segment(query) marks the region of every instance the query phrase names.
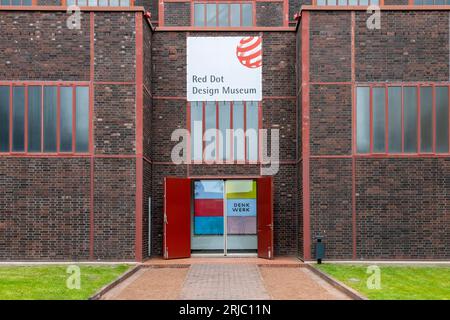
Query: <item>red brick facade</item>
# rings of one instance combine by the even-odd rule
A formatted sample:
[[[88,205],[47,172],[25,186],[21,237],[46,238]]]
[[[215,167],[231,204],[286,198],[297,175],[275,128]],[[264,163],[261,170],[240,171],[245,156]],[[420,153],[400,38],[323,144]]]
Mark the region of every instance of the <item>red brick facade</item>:
[[[0,154],[0,260],[144,260],[149,254],[162,255],[163,231],[164,180],[166,176],[188,177],[217,176],[261,176],[261,164],[208,165],[196,164],[175,165],[171,161],[172,131],[188,127],[186,92],[186,37],[191,36],[262,36],[263,49],[261,124],[263,129],[280,129],[280,169],[274,177],[274,255],[295,255],[305,259],[314,259],[316,236],[323,236],[327,259],[450,259],[449,216],[450,171],[448,155],[415,157],[361,156],[355,152],[354,121],[354,89],[360,83],[431,81],[439,83],[449,81],[449,10],[382,10],[382,30],[367,30],[365,10],[316,10],[309,6],[312,1],[253,1],[255,25],[244,30],[203,30],[192,27],[191,1],[162,2],[146,0],[135,2],[136,8],[121,11],[104,9],[82,11],[81,30],[71,30],[66,27],[67,12],[57,9],[21,11],[3,10],[0,21],[1,37],[16,41],[0,41],[0,81],[28,81],[88,82],[91,89],[92,125],[91,148],[88,154]],[[39,5],[59,5],[58,1],[40,0]],[[303,4],[299,22],[292,20]],[[385,4],[400,5],[404,2],[385,0]],[[144,9],[152,13],[148,20],[144,15]]]

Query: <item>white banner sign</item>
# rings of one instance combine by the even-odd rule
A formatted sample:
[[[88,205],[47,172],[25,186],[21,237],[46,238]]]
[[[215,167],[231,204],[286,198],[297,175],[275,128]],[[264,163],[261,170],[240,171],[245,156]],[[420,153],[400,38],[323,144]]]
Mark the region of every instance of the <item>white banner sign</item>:
[[[262,37],[187,37],[187,101],[262,101]]]

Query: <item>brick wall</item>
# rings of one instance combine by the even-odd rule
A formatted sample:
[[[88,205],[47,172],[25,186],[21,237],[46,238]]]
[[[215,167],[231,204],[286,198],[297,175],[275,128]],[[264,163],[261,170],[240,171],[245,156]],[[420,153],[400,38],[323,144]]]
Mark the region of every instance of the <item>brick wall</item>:
[[[20,158],[0,157],[0,222],[0,260],[58,260],[89,259],[89,236],[90,180],[89,159],[79,158],[66,159],[48,158]]]
[[[283,26],[283,2],[256,2],[256,26],[270,26],[272,27],[277,26]]]
[[[191,6],[190,2],[178,2],[174,3],[166,2],[164,5],[164,26],[191,26]]]
[[[449,81],[449,47],[448,43],[449,35],[449,11],[382,11],[381,30],[369,30],[366,26],[367,13],[356,12],[355,34],[356,74],[356,81]]]

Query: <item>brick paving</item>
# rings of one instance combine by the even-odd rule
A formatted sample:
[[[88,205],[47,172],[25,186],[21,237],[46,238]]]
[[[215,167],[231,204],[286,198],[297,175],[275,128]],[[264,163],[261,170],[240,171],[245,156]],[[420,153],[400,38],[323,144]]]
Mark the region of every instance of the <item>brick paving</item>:
[[[263,299],[271,299],[265,288],[257,265],[241,265],[219,264],[197,264],[191,266],[179,298],[182,299],[218,300],[223,299],[237,300],[246,299],[256,300]]]
[[[102,299],[117,300],[115,299],[160,300],[173,299],[188,300],[240,300],[247,299],[252,300],[273,299],[288,300],[286,299],[300,300],[306,299],[331,300],[350,299],[346,295],[339,291],[304,267],[303,263],[296,259],[289,258],[269,260],[254,258],[192,258],[181,261],[156,259],[146,263],[144,268],[122,283],[105,294]]]

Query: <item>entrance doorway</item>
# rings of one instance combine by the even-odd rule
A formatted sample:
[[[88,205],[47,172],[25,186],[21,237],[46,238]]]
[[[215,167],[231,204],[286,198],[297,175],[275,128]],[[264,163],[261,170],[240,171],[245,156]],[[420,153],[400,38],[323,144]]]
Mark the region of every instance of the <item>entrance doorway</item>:
[[[230,178],[198,178],[194,179],[188,178],[166,177],[164,184],[164,227],[163,250],[165,259],[184,258],[190,257],[192,253],[219,253],[224,256],[234,253],[248,253],[257,252],[258,257],[269,259],[273,258],[273,177],[258,177],[246,179]]]
[[[257,253],[257,184],[255,179],[230,179],[228,180],[193,180],[193,201],[191,217],[191,249],[192,253],[213,253],[226,255],[240,253]]]

